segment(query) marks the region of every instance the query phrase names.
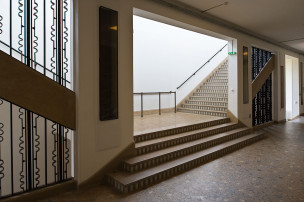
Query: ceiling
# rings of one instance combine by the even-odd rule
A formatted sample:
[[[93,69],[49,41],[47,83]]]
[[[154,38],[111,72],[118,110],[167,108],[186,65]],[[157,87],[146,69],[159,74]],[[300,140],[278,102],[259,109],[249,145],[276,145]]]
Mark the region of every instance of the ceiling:
[[[277,42],[281,43],[290,47],[296,49],[300,52],[304,53],[304,0],[178,0],[178,1],[205,12],[206,13],[237,25],[255,33],[272,39]],[[223,4],[228,1],[227,5]]]

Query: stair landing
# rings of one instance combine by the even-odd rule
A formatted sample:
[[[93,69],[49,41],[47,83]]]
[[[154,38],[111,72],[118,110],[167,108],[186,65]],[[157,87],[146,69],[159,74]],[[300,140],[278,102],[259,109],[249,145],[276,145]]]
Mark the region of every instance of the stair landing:
[[[169,112],[171,113],[162,113],[161,115],[157,114],[148,115],[144,115],[144,117],[138,116],[134,116],[134,136],[137,136],[141,134],[154,132],[164,130],[196,124],[204,122],[208,122],[210,121],[224,119],[221,117],[210,116],[206,116],[195,114],[190,114],[179,112],[175,113]]]

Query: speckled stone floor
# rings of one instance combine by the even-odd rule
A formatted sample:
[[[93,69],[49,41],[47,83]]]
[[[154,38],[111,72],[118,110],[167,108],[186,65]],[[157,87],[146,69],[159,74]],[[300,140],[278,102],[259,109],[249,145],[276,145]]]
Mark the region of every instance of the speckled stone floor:
[[[127,195],[122,195],[110,187],[102,185],[96,186],[86,190],[70,192],[44,200],[43,201],[55,202],[64,201],[126,201],[135,202],[139,201],[148,202],[194,201],[205,201],[209,202],[218,201],[281,201],[304,201],[304,116],[294,121],[283,124],[274,125],[264,129],[266,133],[266,138],[256,143],[218,159],[179,175],[141,191]]]

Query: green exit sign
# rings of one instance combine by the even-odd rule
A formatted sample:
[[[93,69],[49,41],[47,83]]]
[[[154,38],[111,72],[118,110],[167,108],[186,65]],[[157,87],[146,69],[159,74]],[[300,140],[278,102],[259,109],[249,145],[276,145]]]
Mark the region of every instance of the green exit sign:
[[[235,52],[228,52],[228,55],[235,55],[237,53]]]

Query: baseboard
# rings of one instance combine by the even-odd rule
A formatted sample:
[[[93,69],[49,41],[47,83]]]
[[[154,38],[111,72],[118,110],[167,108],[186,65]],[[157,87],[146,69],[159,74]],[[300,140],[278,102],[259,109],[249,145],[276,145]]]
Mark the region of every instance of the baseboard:
[[[126,158],[131,157],[136,155],[135,144],[134,142],[129,145],[122,151],[116,156],[106,165],[97,172],[92,176],[88,179],[81,183],[80,182],[79,189],[84,189],[93,186],[97,184],[106,184],[106,174],[118,168],[121,164],[121,160]]]
[[[275,124],[275,122],[274,121],[270,121],[270,122],[255,126],[251,129],[253,129],[253,131],[259,130],[263,128],[268,127]]]
[[[77,181],[75,180],[71,180],[69,181],[68,181],[56,184],[28,192],[25,192],[19,195],[14,196],[6,198],[0,200],[2,202],[23,202],[40,200],[45,198],[60,194],[69,191],[76,190],[77,188]]]
[[[146,115],[159,114],[159,109],[154,109],[152,110],[145,110],[143,111],[143,115]],[[166,113],[175,112],[175,108],[163,108],[165,109],[161,109],[161,113]],[[141,116],[141,111],[135,111],[134,114],[134,116]]]

